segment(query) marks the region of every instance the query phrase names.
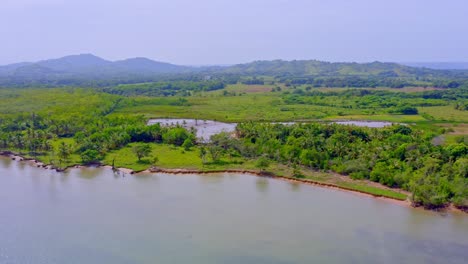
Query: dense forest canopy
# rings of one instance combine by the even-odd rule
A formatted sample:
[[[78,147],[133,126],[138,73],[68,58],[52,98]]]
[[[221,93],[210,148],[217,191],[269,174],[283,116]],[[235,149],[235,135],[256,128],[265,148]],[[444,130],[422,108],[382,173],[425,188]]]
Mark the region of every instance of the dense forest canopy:
[[[256,123],[244,123],[237,126],[238,139],[224,140],[231,141],[228,145],[246,156],[260,157],[265,156],[273,160],[280,162],[299,165],[322,170],[332,170],[336,172],[346,174],[355,179],[369,179],[393,187],[400,187],[413,192],[413,202],[429,207],[441,205],[450,201],[462,205],[466,202],[468,191],[468,147],[464,142],[444,147],[434,146],[431,142],[433,135],[411,130],[409,126],[397,125],[380,129],[338,125],[334,124],[297,124],[291,125]]]

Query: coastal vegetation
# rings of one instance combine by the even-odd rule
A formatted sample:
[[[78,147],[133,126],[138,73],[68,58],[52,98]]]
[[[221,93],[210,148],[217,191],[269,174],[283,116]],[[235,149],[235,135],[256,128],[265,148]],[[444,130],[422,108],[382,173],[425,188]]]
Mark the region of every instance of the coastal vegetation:
[[[59,168],[80,164],[101,164],[141,171],[151,167],[205,171],[235,170],[256,172],[321,183],[401,200],[406,199],[408,193],[413,204],[431,208],[442,207],[452,203],[461,208],[468,208],[468,110],[468,87],[462,73],[439,73],[429,76],[426,70],[411,72],[405,67],[401,68],[396,76],[378,77],[382,70],[369,71],[368,66],[359,69],[360,73],[349,71],[339,79],[346,82],[342,85],[336,82],[317,84],[318,80],[336,78],[319,72],[321,77],[297,79],[300,73],[273,75],[276,70],[268,69],[260,72],[262,63],[253,69],[236,66],[205,78],[200,75],[178,75],[162,80],[139,83],[122,83],[96,88],[63,87],[59,88],[0,88],[0,151],[9,151],[47,163]],[[235,133],[222,133],[212,136],[209,142],[197,139],[195,129],[185,128],[180,124],[169,126],[147,123],[149,118],[188,118],[238,123]],[[371,128],[334,124],[338,120],[375,120],[396,123],[389,127]],[[357,85],[355,76],[371,81],[377,77],[382,83]],[[405,81],[402,87],[385,83],[386,77]],[[344,65],[334,65],[342,75]]]
[[[464,143],[453,144],[446,146],[435,146],[430,142],[435,135],[429,132],[415,131],[406,125],[396,125],[379,129],[331,124],[300,124],[288,125],[250,122],[237,125],[237,134],[240,139],[232,139],[226,136],[222,145],[228,146],[227,151],[236,150],[240,155],[262,159],[266,157],[274,161],[294,166],[298,165],[317,170],[332,171],[349,176],[353,179],[367,179],[391,187],[396,187],[411,191],[413,203],[427,207],[439,207],[451,201],[456,205],[465,206],[468,196],[468,182],[466,178],[468,174],[468,146]]]

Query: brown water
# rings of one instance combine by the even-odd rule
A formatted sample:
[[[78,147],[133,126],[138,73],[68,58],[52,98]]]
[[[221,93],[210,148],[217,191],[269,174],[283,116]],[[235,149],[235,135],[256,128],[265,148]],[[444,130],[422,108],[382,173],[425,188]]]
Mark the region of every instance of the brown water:
[[[388,202],[344,192],[276,180],[236,174],[204,175],[176,175],[158,174],[122,175],[102,168],[74,169],[62,174],[33,167],[27,164],[0,158],[0,263],[164,263],[413,263],[468,263],[468,214],[443,214],[404,207]]]

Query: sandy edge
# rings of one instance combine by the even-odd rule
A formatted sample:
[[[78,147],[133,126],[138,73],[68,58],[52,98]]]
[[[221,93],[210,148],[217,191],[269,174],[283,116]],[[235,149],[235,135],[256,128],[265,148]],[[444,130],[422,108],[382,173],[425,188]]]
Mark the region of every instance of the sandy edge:
[[[428,209],[413,206],[409,199],[403,201],[394,198],[371,194],[366,192],[335,185],[330,183],[320,182],[308,179],[301,179],[282,176],[256,171],[250,170],[237,170],[233,169],[221,170],[205,171],[186,169],[176,169],[152,168],[138,172],[128,168],[113,168],[112,166],[99,164],[89,166],[85,165],[74,165],[61,169],[56,168],[51,165],[32,159],[28,159],[9,151],[5,151],[0,153],[0,156],[4,156],[16,161],[24,161],[35,167],[55,170],[58,172],[64,171],[70,168],[85,168],[95,166],[107,169],[120,171],[121,173],[137,175],[141,173],[160,173],[176,175],[205,174],[203,175],[212,174],[228,173],[245,174],[260,177],[271,178],[294,183],[306,184],[329,189],[337,191],[346,192],[367,197],[370,197],[406,207],[423,210],[436,211],[446,213],[446,212],[457,213],[468,213],[468,211],[464,211],[451,204],[447,207],[436,210]]]

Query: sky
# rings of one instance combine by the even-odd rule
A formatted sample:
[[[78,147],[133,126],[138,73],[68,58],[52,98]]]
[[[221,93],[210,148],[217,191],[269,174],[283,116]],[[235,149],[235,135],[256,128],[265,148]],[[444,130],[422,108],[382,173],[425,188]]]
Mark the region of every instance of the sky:
[[[145,57],[156,60],[187,65],[235,64],[259,60],[282,59],[315,59],[329,61],[354,61],[358,62],[377,61],[411,62],[448,61],[468,61],[468,1],[464,0],[258,0],[0,0],[0,65],[23,61],[34,61],[74,54],[91,53],[109,60],[115,60],[134,57]]]

